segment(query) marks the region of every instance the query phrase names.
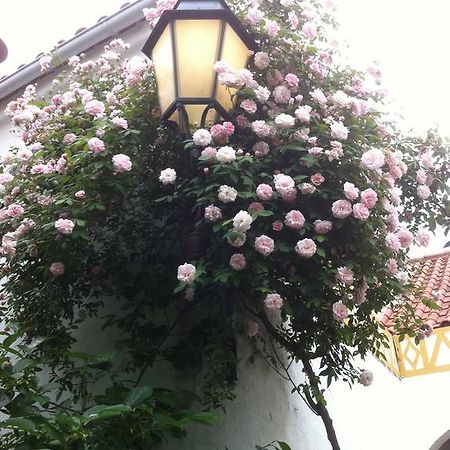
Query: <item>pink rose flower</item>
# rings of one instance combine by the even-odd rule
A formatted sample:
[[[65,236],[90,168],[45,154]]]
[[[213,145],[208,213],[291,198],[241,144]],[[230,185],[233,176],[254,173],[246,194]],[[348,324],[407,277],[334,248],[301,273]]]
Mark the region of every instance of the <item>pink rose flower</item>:
[[[290,102],[291,96],[291,92],[286,86],[282,85],[275,87],[273,94],[276,103],[281,104],[286,104]]]
[[[265,256],[267,256],[271,254],[274,250],[274,240],[269,237],[265,235],[261,235],[255,239],[255,250],[259,253]]]
[[[232,268],[237,271],[240,271],[246,268],[246,260],[244,255],[240,253],[236,253],[231,256],[229,263]]]
[[[368,386],[372,384],[373,380],[374,377],[372,372],[366,369],[362,371],[359,378],[359,382],[364,386]]]
[[[222,213],[220,208],[213,205],[210,205],[205,208],[204,216],[206,221],[211,222],[216,222],[216,221],[221,219],[222,217]]]
[[[234,247],[241,247],[245,244],[246,240],[246,234],[244,233],[236,233],[237,235],[233,237],[228,237],[227,239],[229,244],[233,246]]]
[[[325,180],[321,173],[314,173],[310,178],[311,182],[316,186],[318,186],[322,184]]]
[[[265,142],[264,142],[260,141],[262,142],[258,142],[252,146],[254,147],[252,148],[254,152],[256,157],[260,157],[264,156],[268,154],[270,149],[268,144]]]
[[[85,198],[86,194],[84,190],[79,190],[81,191],[78,191],[74,194],[77,199],[81,199]]]
[[[430,243],[433,236],[433,235],[430,231],[426,230],[419,230],[417,237],[419,245],[425,247],[427,247]]]
[[[422,169],[419,169],[416,174],[416,181],[420,184],[426,184],[427,180],[427,176],[426,172]]]
[[[252,123],[252,128],[254,132],[258,137],[263,138],[268,136],[271,134],[271,130],[270,126],[266,124],[267,123],[263,120],[257,120]]]
[[[419,185],[417,188],[417,195],[420,199],[424,200],[428,198],[431,194],[431,191],[428,186],[424,185]]]
[[[272,293],[267,295],[264,301],[265,306],[267,309],[276,310],[280,310],[283,305],[283,300],[281,296],[276,293]]]
[[[344,194],[346,198],[352,201],[357,199],[359,195],[359,189],[352,183],[347,182],[345,183],[344,184]]]
[[[396,260],[392,258],[389,258],[386,262],[386,267],[390,274],[395,275],[398,271],[398,265]]]
[[[352,270],[346,266],[342,266],[337,269],[337,279],[345,284],[352,284],[354,280],[354,274]]]
[[[89,139],[87,143],[90,150],[97,154],[105,150],[105,146],[104,142],[100,139],[96,137],[92,137],[94,138]]]
[[[221,185],[218,190],[218,198],[221,202],[226,203],[230,203],[235,201],[237,196],[237,192],[236,189],[226,185]]]
[[[119,117],[114,117],[112,120],[112,122],[116,127],[124,129],[128,129],[128,123],[126,119]]]
[[[278,127],[282,129],[292,128],[295,124],[295,118],[292,116],[288,114],[283,113],[278,115],[275,118],[275,122]]]
[[[113,166],[117,172],[122,173],[128,171],[130,171],[132,167],[132,163],[129,157],[129,156],[122,154],[117,154],[112,157]]]
[[[279,32],[280,28],[280,26],[275,21],[271,20],[266,20],[265,30],[269,36],[269,37],[273,38],[277,36]]]
[[[348,137],[349,132],[348,128],[343,125],[343,123],[339,122],[335,122],[330,125],[331,132],[331,136],[333,139],[342,140],[346,140]]]
[[[265,69],[269,66],[270,60],[270,59],[267,53],[263,52],[257,52],[254,57],[254,62],[256,67],[260,69]]]
[[[367,220],[370,215],[370,211],[364,204],[360,203],[357,203],[353,205],[353,214],[356,219],[364,221]]]
[[[69,219],[63,219],[61,218],[56,221],[55,222],[55,227],[58,232],[64,235],[68,235],[72,234],[75,225],[73,221]]]
[[[23,213],[24,212],[24,208],[20,205],[15,203],[8,205],[6,212],[9,217],[14,218],[20,217]]]
[[[400,228],[396,234],[400,242],[400,244],[402,248],[406,248],[410,246],[412,244],[413,240],[413,234],[408,230],[404,228]]]
[[[285,216],[285,222],[284,222],[288,227],[293,229],[298,230],[303,227],[304,223],[305,223],[305,219],[303,215],[300,211],[296,210],[290,210]]]
[[[217,161],[223,164],[227,164],[230,163],[236,159],[236,152],[233,148],[228,146],[220,147],[216,154],[216,157]]]
[[[207,147],[201,151],[201,156],[204,157],[211,159],[215,159],[217,152],[217,151],[215,148],[211,147]]]
[[[361,192],[361,203],[367,207],[367,208],[372,209],[375,205],[378,199],[377,194],[373,189],[369,188]]]
[[[322,90],[318,89],[313,90],[315,91],[310,92],[310,94],[313,100],[314,100],[318,103],[323,106],[327,103],[327,99]]]
[[[174,184],[176,180],[177,175],[175,170],[171,168],[166,168],[160,172],[159,181],[164,185]]]
[[[288,14],[288,18],[291,30],[296,30],[299,24],[299,20],[296,14],[292,11],[291,10]]]
[[[64,264],[61,262],[56,262],[52,263],[49,270],[55,277],[57,276],[61,276],[64,274],[65,268]]]
[[[89,114],[96,117],[97,118],[102,118],[104,114],[105,108],[104,104],[100,101],[96,100],[90,100],[84,105],[85,111]]]
[[[300,192],[304,195],[306,195],[314,193],[316,191],[316,187],[313,185],[309,183],[302,183],[298,186],[300,190]]]
[[[315,24],[311,22],[305,22],[302,28],[302,34],[309,39],[313,40],[314,39],[316,38],[317,34],[317,28]]]
[[[359,306],[360,305],[366,300],[366,297],[368,289],[368,285],[365,279],[363,279],[363,281],[359,288],[356,291],[353,298],[354,303]]]
[[[33,155],[33,153],[31,150],[27,149],[22,149],[17,152],[17,158],[20,162],[24,163],[28,161]]]
[[[247,99],[243,101],[242,101],[240,105],[240,107],[248,113],[250,114],[254,114],[257,110],[257,106],[255,102],[253,100]]]
[[[295,191],[295,182],[290,176],[283,174],[275,174],[274,177],[275,188],[278,193],[282,195],[286,195],[290,194],[294,189]]]
[[[392,233],[388,233],[385,239],[386,246],[391,250],[394,252],[400,251],[401,245],[399,238],[396,235]]]
[[[295,247],[295,250],[298,255],[304,258],[310,258],[315,254],[317,249],[316,245],[313,240],[308,238],[304,238],[304,239],[298,241]]]
[[[333,316],[335,320],[339,321],[343,321],[347,318],[349,314],[349,310],[348,309],[344,304],[340,302],[335,302],[337,303],[334,303],[332,308],[333,310]]]
[[[72,133],[67,133],[63,138],[63,143],[69,145],[74,143],[76,138],[78,138]]]
[[[315,220],[314,222],[315,232],[318,234],[325,234],[329,232],[332,228],[332,222],[325,220]]]
[[[234,230],[239,232],[244,233],[249,230],[253,221],[253,220],[252,216],[246,211],[242,210],[237,213],[233,219],[233,226]]]
[[[295,114],[298,120],[303,123],[309,123],[310,121],[311,115],[310,115],[312,108],[308,105],[303,105],[305,106],[300,106],[295,110]]]
[[[257,214],[264,210],[264,206],[261,203],[257,202],[253,202],[249,204],[248,211],[252,214]]]
[[[283,222],[279,220],[277,220],[273,222],[272,227],[273,230],[278,232],[282,230],[284,225],[283,226]]]
[[[399,225],[399,220],[397,212],[394,211],[388,215],[387,222],[387,227],[389,232],[395,232],[397,229]]]
[[[362,155],[361,160],[361,165],[365,168],[372,170],[376,170],[381,168],[385,162],[385,157],[382,151],[378,149],[372,149],[367,151]]]
[[[339,219],[343,219],[349,216],[352,212],[352,206],[350,202],[346,200],[336,200],[332,205],[332,212],[333,216]]]
[[[294,74],[292,73],[288,73],[284,78],[285,81],[290,88],[294,88],[298,86],[299,82],[299,78]]]
[[[178,281],[188,284],[193,284],[195,280],[196,274],[196,268],[194,265],[187,263],[183,263],[185,264],[178,266],[177,277]]]
[[[266,201],[271,199],[273,195],[273,191],[271,186],[266,184],[261,184],[257,186],[256,193],[259,199],[264,200]]]
[[[195,144],[196,145],[205,147],[206,146],[211,142],[212,138],[210,132],[204,129],[199,129],[194,132],[193,136],[193,140]]]

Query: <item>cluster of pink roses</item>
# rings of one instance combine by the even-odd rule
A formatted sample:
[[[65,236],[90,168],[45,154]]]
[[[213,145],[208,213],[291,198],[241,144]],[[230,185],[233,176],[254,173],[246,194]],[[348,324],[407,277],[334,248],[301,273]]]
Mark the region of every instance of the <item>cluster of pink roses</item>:
[[[19,129],[23,144],[18,149],[3,154],[1,158],[0,192],[3,196],[4,208],[0,210],[0,220],[5,222],[5,229],[10,228],[2,238],[1,253],[9,258],[16,256],[17,240],[37,226],[40,228],[43,224],[37,224],[27,218],[20,220],[31,206],[38,204],[46,208],[50,206],[54,207],[56,199],[46,193],[40,193],[31,176],[54,176],[56,184],[58,175],[65,175],[84,154],[84,145],[94,154],[90,156],[100,159],[106,156],[111,167],[117,173],[129,172],[133,165],[130,157],[124,153],[110,154],[113,149],[108,147],[104,142],[110,142],[107,132],[115,135],[128,128],[128,122],[123,115],[123,107],[128,103],[126,86],[136,86],[152,66],[152,62],[140,57],[134,57],[127,61],[123,59],[123,53],[129,46],[120,39],[114,39],[105,49],[98,59],[85,61],[83,55],[71,57],[68,64],[72,71],[70,81],[66,84],[53,84],[63,89],[58,93],[54,93],[46,104],[37,101],[35,85],[27,86],[22,97],[8,104],[4,112]],[[67,212],[60,214],[54,225],[60,235],[72,235],[76,222],[67,218]],[[75,132],[61,133],[59,145],[55,140],[60,131],[69,128],[67,120],[79,117],[90,127],[93,132],[80,129]],[[64,274],[65,267],[63,261],[55,261],[50,266],[50,272],[56,277]],[[86,190],[80,189],[73,193],[74,198],[80,201],[86,198]],[[45,57],[40,60],[43,70],[48,70],[51,65],[51,57]],[[52,152],[55,147],[60,151],[59,157],[48,159],[47,145]],[[102,81],[102,90],[94,89],[95,81],[100,77]],[[31,245],[30,254],[36,251]]]

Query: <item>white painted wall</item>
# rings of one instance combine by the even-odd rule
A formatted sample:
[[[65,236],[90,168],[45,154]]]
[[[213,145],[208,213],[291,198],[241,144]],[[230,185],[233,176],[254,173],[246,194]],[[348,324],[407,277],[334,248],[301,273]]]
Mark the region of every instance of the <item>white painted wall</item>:
[[[443,434],[450,428],[450,372],[399,380],[380,363],[371,356],[363,366],[373,371],[375,375],[374,384],[370,387],[357,386],[351,390],[343,383],[337,383],[326,394],[329,401],[330,412],[335,424],[342,450],[427,450]],[[258,360],[252,364],[248,361],[252,350],[247,341],[240,339],[238,346],[238,383],[236,387],[237,400],[230,404],[226,414],[218,413],[221,417],[218,425],[211,429],[200,426],[193,426],[186,441],[170,443],[164,450],[253,450],[256,444],[263,445],[275,440],[283,440],[289,443],[294,450],[326,450],[330,449],[321,420],[312,413],[298,396],[290,393],[291,387],[267,366],[264,361]],[[146,23],[141,23],[120,36],[132,45],[128,55],[138,54],[150,31]],[[18,145],[19,141],[10,132],[9,119],[0,111],[0,152],[5,152],[10,145]],[[185,380],[182,373],[172,379],[172,385],[183,387],[192,384],[192,380]],[[102,46],[96,46],[87,57],[96,57],[102,50]],[[293,368],[295,378],[301,380],[301,366]],[[88,346],[92,341],[87,331],[82,337]],[[0,106],[2,112],[7,103],[3,102]]]

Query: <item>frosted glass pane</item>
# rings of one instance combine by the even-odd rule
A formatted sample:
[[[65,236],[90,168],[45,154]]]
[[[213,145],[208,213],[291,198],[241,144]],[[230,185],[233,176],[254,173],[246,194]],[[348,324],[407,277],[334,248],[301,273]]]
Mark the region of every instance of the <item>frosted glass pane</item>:
[[[220,28],[220,20],[177,20],[175,23],[175,39],[177,51],[179,90],[180,97],[195,97],[208,98],[211,96],[214,79],[214,73],[212,68],[216,60]]]
[[[155,72],[161,111],[164,112],[175,99],[175,90],[172,45],[170,33],[170,26],[167,26],[154,48],[152,52],[152,57],[155,67]]]
[[[200,126],[201,118],[206,105],[184,105],[189,118],[190,124]],[[206,121],[206,125],[213,124],[215,119],[216,111],[214,110],[209,110],[207,114]],[[169,119],[175,122],[179,123],[179,114],[176,110]]]

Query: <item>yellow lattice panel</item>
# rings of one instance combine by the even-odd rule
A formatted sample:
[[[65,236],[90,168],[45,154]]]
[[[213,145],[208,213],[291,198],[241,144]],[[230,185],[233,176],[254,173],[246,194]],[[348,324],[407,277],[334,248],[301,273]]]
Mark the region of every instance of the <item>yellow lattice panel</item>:
[[[388,338],[389,342],[388,346],[381,350],[385,358],[382,361],[394,374],[400,377],[408,377],[439,372],[450,371],[450,327],[435,329],[431,337],[424,339],[415,345],[414,339],[406,338],[401,342],[397,335],[392,335],[385,329],[385,333]]]

